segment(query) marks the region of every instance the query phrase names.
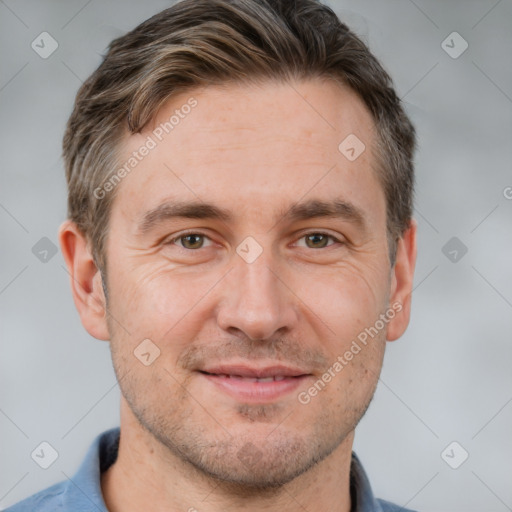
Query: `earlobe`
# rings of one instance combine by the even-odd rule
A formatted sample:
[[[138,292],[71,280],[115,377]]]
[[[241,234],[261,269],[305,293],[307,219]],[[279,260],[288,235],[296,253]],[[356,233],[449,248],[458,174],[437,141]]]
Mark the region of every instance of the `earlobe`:
[[[74,222],[67,220],[61,226],[59,230],[59,239],[61,250],[65,260],[70,279],[71,288],[74,302],[80,316],[83,325],[90,335],[100,340],[110,340],[106,315],[106,303],[102,283],[101,273],[94,262],[87,239],[78,228]]]
[[[387,330],[387,341],[394,341],[403,335],[409,323],[411,307],[411,298],[417,250],[416,236],[417,232],[417,222],[412,218],[409,227],[398,241],[395,264],[392,273],[392,279],[390,299],[390,306],[398,311],[394,318],[389,322]]]

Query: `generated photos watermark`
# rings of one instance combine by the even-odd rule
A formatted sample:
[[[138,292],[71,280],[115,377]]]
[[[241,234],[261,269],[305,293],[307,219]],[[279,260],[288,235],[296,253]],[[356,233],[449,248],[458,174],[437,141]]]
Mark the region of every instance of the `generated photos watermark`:
[[[326,387],[326,385],[334,379],[361,351],[366,346],[371,339],[375,338],[396,315],[398,313],[402,311],[403,307],[401,303],[397,301],[388,308],[385,313],[382,313],[372,326],[366,328],[357,335],[357,338],[352,341],[350,348],[345,351],[343,355],[339,355],[334,362],[311,387],[306,390],[299,393],[297,397],[301,404],[309,404],[313,398]]]
[[[145,140],[143,144],[138,149],[134,151],[124,164],[120,167],[103,182],[101,186],[95,188],[93,194],[96,199],[101,200],[119,184],[153,149],[157,147],[158,143],[161,142],[166,135],[172,132],[187,115],[197,106],[198,102],[194,97],[190,97],[180,108],[175,110],[173,115],[170,116],[168,120],[159,124]]]

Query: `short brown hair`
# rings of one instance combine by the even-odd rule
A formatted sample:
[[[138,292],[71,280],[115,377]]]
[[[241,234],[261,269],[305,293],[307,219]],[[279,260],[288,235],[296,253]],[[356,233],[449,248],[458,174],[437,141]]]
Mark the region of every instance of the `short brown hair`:
[[[106,270],[105,242],[108,231],[108,223],[114,192],[99,199],[94,191],[106,181],[118,165],[118,152],[124,137],[131,133],[139,133],[154,117],[158,110],[171,96],[198,87],[216,84],[262,82],[266,80],[290,81],[317,78],[332,79],[354,90],[372,114],[377,130],[378,175],[386,197],[388,245],[392,264],[394,264],[397,240],[409,226],[412,214],[414,179],[413,155],[415,148],[415,130],[403,109],[389,76],[364,43],[342,23],[330,8],[315,0],[184,0],[147,20],[127,34],[112,41],[102,63],[79,89],[63,140],[63,150],[68,188],[68,216],[88,239],[96,265],[102,271]]]

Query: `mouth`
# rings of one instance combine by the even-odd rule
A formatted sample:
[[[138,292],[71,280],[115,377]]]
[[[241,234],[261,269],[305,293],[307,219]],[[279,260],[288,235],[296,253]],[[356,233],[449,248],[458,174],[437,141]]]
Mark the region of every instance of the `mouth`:
[[[295,390],[308,378],[313,375],[307,371],[297,368],[279,365],[260,367],[253,367],[242,365],[222,365],[198,370],[198,373],[219,390],[240,402],[259,403],[267,403],[283,398]]]

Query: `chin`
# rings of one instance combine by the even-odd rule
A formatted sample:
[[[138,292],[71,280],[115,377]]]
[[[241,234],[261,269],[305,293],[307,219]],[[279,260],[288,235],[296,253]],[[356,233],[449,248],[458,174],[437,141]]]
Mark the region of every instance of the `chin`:
[[[249,428],[243,435],[233,435],[231,440],[218,441],[203,447],[190,446],[186,453],[180,455],[202,475],[215,480],[216,484],[228,487],[229,491],[246,496],[252,493],[277,490],[313,468],[319,462],[332,453],[339,444],[339,440],[329,443],[326,438],[322,441],[317,438],[308,439],[295,432],[284,431],[277,433],[261,435],[256,427],[251,437]]]

